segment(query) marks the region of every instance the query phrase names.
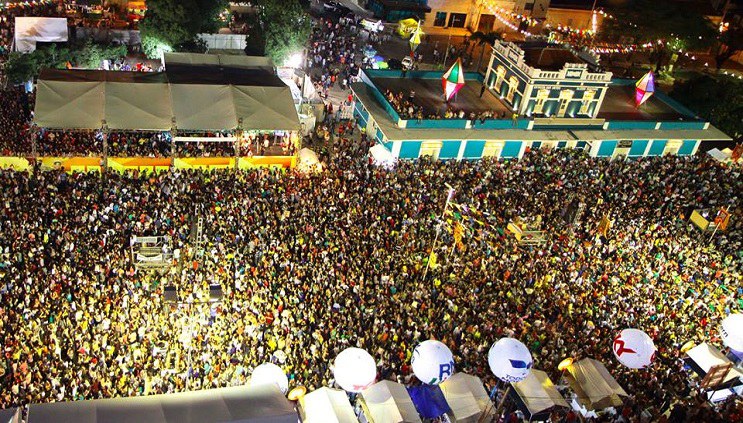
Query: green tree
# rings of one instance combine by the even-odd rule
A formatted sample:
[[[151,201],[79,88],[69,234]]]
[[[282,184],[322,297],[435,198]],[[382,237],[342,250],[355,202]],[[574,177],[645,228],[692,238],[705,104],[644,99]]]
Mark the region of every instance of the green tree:
[[[681,83],[677,83],[670,95],[683,104],[687,105],[693,109],[702,117],[736,140],[740,140],[743,136],[743,81],[736,78],[723,75],[710,75],[706,74],[697,76]]]
[[[719,38],[719,44],[715,56],[716,69],[719,70],[727,60],[743,49],[743,24],[739,23],[739,24],[722,33]]]
[[[189,50],[191,46],[198,46],[196,39],[196,34],[214,32],[219,27],[218,14],[228,6],[227,0],[148,0],[146,14],[140,25],[143,52],[150,58],[158,58],[164,52]]]
[[[615,17],[604,20],[597,36],[599,40],[611,43],[632,43],[640,45],[648,43],[652,44],[651,51],[651,58],[655,64],[656,70],[673,58],[673,53],[680,49],[687,50],[705,50],[715,45],[717,34],[716,29],[712,23],[700,13],[693,13],[688,10],[689,3],[672,1],[642,0],[611,0],[606,10]]]
[[[291,55],[302,52],[307,44],[311,28],[309,16],[302,7],[299,0],[262,0],[261,5],[261,20],[264,28],[265,44],[265,54],[269,56],[277,66],[282,66]]]
[[[486,33],[478,31],[472,34],[470,38],[470,42],[474,44],[475,43],[481,47],[481,51],[480,58],[478,62],[477,71],[479,71],[481,67],[483,59],[485,55],[485,48],[494,46],[495,42],[502,39],[501,34],[496,32],[488,32]]]

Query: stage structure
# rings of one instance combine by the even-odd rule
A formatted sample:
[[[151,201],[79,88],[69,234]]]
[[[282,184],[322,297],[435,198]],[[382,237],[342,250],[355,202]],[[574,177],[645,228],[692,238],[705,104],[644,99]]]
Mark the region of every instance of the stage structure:
[[[150,269],[159,270],[171,268],[173,258],[172,239],[168,236],[157,236],[135,237],[130,240],[132,261],[137,269]]]
[[[234,146],[235,156],[230,165],[238,168],[239,152],[250,150],[252,156],[280,156],[298,152],[300,123],[290,89],[273,71],[266,62],[250,57],[227,58],[211,55],[166,56],[166,70],[162,72],[115,72],[92,70],[67,70],[45,69],[39,75],[34,116],[34,129],[101,130],[104,164],[108,162],[108,139],[111,132],[141,131],[166,133],[172,147],[172,156],[175,161],[175,143],[200,142],[227,142]],[[272,137],[275,145],[264,147],[262,142]],[[276,153],[279,138],[281,142],[280,152]]]

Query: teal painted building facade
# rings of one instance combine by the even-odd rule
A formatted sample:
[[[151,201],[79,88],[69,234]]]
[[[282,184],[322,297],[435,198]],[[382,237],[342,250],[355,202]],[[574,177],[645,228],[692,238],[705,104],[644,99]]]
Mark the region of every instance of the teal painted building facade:
[[[586,63],[565,63],[560,70],[545,70],[529,65],[525,57],[525,51],[513,43],[496,41],[484,79],[487,87],[500,97],[516,113],[530,117],[574,117],[594,118],[600,109],[612,79],[612,72],[591,72]],[[543,48],[548,52],[572,55],[568,50],[561,48]]]
[[[519,159],[527,150],[573,148],[582,149],[595,157],[636,159],[634,158],[668,155],[694,155],[704,141],[727,141],[731,138],[708,123],[690,117],[686,120],[672,121],[654,120],[609,120],[598,118],[552,118],[529,116],[503,119],[471,120],[463,119],[407,120],[401,119],[374,84],[374,78],[399,77],[396,71],[366,70],[361,82],[352,85],[354,101],[354,116],[369,138],[374,139],[399,159],[414,159],[424,156],[442,160],[475,160],[488,157],[504,159]],[[439,79],[442,73],[426,72],[412,77]],[[627,81],[615,81],[610,84],[627,84]]]

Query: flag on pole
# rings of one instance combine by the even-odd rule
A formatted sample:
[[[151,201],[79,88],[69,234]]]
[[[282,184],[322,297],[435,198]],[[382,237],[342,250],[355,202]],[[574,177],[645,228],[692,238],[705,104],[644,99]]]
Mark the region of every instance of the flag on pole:
[[[431,269],[435,269],[437,265],[437,254],[433,251],[431,251],[429,258],[428,264]]]
[[[608,232],[611,227],[613,222],[608,218],[608,215],[604,215],[599,223],[597,230],[600,234],[601,232],[602,236],[607,237]]]
[[[635,95],[636,105],[638,108],[651,97],[654,93],[655,89],[654,76],[652,71],[647,72],[641,79],[637,81],[636,86],[636,91]]]
[[[409,44],[411,49],[411,53],[414,52],[421,43],[422,36],[424,35],[423,31],[420,29],[420,25],[418,25],[418,26],[413,32],[411,37],[409,41]]]
[[[465,85],[464,74],[464,70],[462,66],[461,59],[457,59],[457,60],[442,77],[442,86],[444,93],[445,99],[447,102]]]

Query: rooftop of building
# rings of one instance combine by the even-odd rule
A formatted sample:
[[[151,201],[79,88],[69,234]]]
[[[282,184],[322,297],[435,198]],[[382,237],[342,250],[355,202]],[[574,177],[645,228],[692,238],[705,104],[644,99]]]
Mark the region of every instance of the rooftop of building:
[[[526,64],[534,68],[550,71],[559,71],[568,63],[585,63],[582,59],[566,48],[559,46],[546,45],[545,43],[537,44],[523,43],[518,46],[524,51],[524,60]]]
[[[660,92],[650,98],[639,109],[635,105],[635,90],[634,81],[615,79],[611,84],[597,116],[598,119],[621,121],[667,121],[696,120],[695,114]],[[384,97],[388,91],[395,95],[402,93],[403,99],[407,99],[412,89],[415,93],[414,104],[423,108],[424,119],[432,115],[443,115],[447,107],[443,97],[439,72],[409,72],[407,78],[402,78],[399,71],[367,71],[370,79]],[[465,78],[465,85],[447,105],[457,111],[463,110],[467,116],[471,113],[493,112],[496,118],[511,118],[512,109],[505,101],[487,89],[480,98],[481,80],[468,73]],[[399,114],[402,110],[396,110]]]

